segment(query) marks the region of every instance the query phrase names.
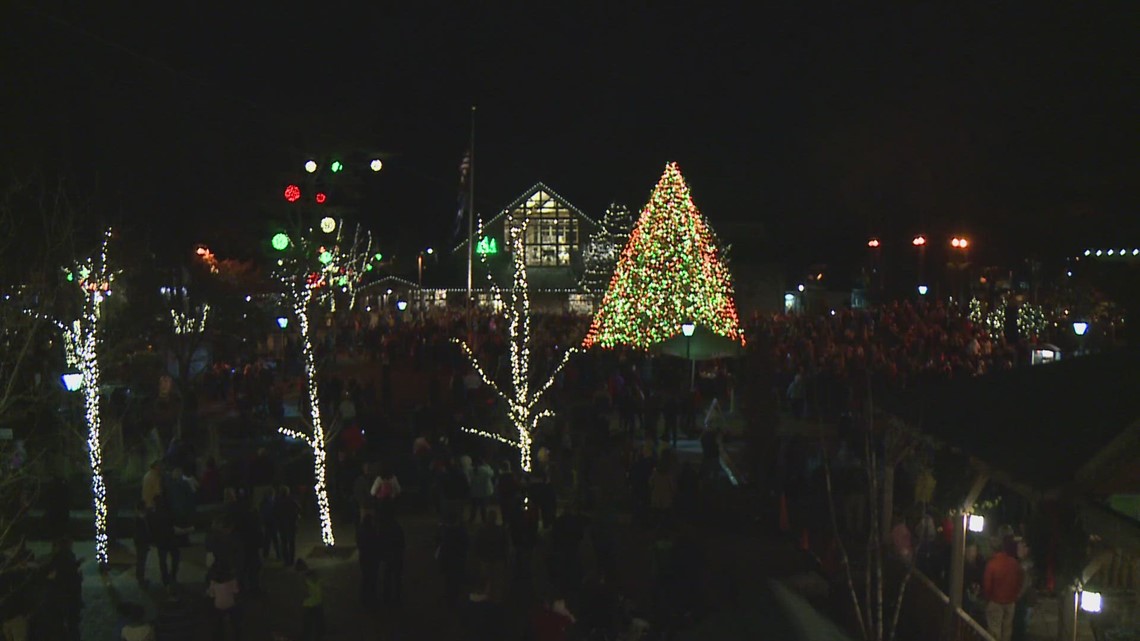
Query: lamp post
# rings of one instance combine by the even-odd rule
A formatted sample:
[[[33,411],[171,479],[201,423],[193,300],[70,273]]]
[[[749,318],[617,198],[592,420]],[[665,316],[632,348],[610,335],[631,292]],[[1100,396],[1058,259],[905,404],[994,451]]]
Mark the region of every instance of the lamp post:
[[[873,295],[877,302],[881,299],[884,289],[881,247],[883,242],[877,237],[872,237],[867,241],[867,245],[870,259],[868,290]]]
[[[927,239],[925,234],[920,234],[911,238],[911,243],[915,249],[919,250],[919,283],[926,282],[926,245]]]
[[[691,341],[692,337],[695,332],[696,325],[693,321],[689,321],[682,324],[682,332],[686,339],[686,357],[690,362],[690,374],[689,403],[693,403],[692,394],[695,388],[695,362],[691,356]],[[677,430],[674,428],[672,436],[672,444],[675,451],[677,444]],[[690,408],[690,412],[695,412],[695,408]]]
[[[276,320],[278,326],[281,331],[280,332],[278,344],[279,358],[282,364],[282,369],[284,369],[285,349],[284,351],[285,335],[285,331],[288,325],[288,318],[284,316],[279,316]]]
[[[1078,338],[1078,345],[1077,354],[1081,354],[1084,350],[1084,341],[1090,325],[1084,321],[1073,321],[1072,326],[1074,333]]]
[[[422,311],[424,307],[424,298],[422,284],[425,255],[433,255],[434,252],[433,248],[429,247],[418,253],[417,257],[418,271],[418,278],[417,283],[419,287],[419,309]]]

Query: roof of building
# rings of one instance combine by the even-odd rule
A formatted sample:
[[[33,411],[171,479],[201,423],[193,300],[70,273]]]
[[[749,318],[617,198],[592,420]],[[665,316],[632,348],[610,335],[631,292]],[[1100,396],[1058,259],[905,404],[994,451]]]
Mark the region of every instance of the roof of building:
[[[521,194],[497,214],[483,224],[484,228],[496,223],[510,212],[519,208],[537,194],[542,193],[546,195],[548,200],[554,200],[593,226],[597,226],[597,222],[544,183],[540,181]],[[468,241],[465,237],[460,243],[453,248],[452,253],[456,252],[465,247]]]
[[[904,394],[882,401],[881,406],[915,425],[923,432],[948,445],[955,446],[1034,491],[1043,494],[1067,489],[1086,496],[1121,490],[1121,484],[1137,476],[1128,474],[1140,449],[1140,350],[1131,349],[1066,359],[1059,362],[945,382],[915,385]]]

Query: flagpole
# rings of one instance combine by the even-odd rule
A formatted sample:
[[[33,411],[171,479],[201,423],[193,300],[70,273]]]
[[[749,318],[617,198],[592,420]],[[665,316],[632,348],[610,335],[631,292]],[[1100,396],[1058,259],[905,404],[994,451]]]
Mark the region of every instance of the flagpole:
[[[473,274],[474,238],[474,220],[475,210],[474,206],[475,164],[475,115],[476,107],[472,104],[471,112],[469,155],[468,194],[467,200],[468,214],[467,220],[468,226],[467,259],[467,312],[468,328],[470,335],[468,340],[473,340],[474,328]]]

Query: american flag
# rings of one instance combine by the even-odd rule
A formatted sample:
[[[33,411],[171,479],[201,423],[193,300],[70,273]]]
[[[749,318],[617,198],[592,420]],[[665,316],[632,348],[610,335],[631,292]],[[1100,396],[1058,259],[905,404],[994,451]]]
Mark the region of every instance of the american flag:
[[[471,164],[470,149],[464,153],[464,155],[459,165],[460,175],[460,185],[464,187],[467,183],[468,177],[470,173]]]
[[[460,176],[458,200],[457,211],[454,223],[453,236],[454,240],[458,241],[461,231],[465,213],[467,208],[467,189],[471,166],[471,154],[469,149],[464,153],[459,166]]]

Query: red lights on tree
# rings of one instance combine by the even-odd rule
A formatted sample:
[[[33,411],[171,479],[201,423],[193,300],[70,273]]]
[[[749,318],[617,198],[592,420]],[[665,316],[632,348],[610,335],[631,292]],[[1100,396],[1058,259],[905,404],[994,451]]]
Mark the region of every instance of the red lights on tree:
[[[295,202],[301,198],[301,192],[300,187],[294,184],[289,184],[284,191],[284,197],[289,202]]]
[[[317,204],[322,204],[326,202],[327,198],[326,194],[322,192],[318,192],[315,196],[315,200]]]

